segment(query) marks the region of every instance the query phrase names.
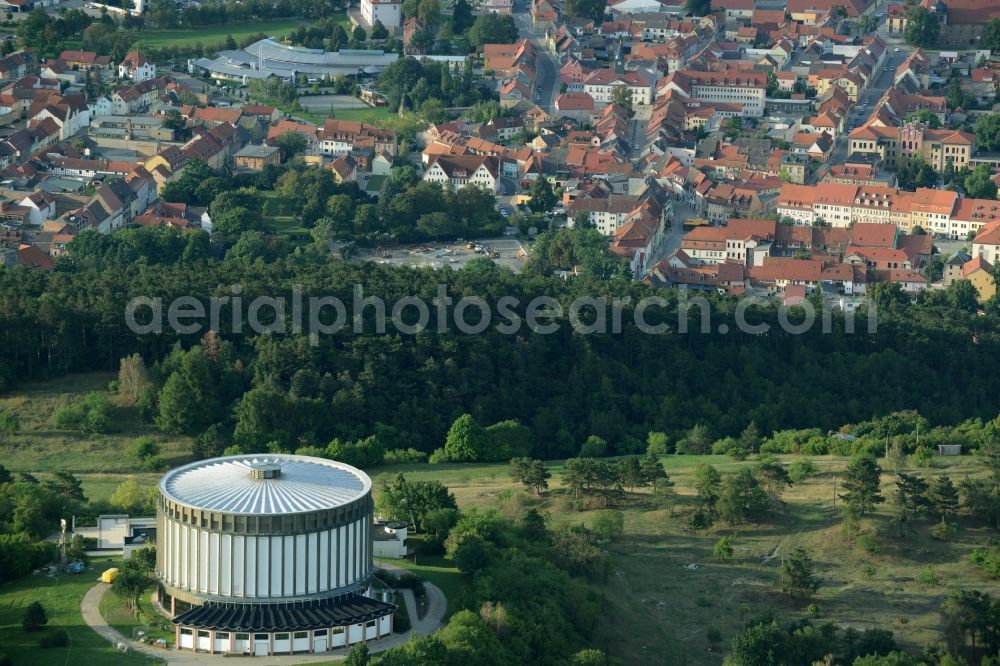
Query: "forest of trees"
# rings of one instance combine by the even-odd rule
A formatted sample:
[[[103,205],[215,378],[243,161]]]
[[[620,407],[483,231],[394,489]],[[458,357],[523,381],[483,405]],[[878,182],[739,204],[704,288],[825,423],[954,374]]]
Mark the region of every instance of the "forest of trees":
[[[477,336],[425,331],[419,335],[379,334],[370,324],[358,335],[347,329],[311,344],[306,335],[221,334],[221,348],[208,355],[200,342],[204,334],[135,335],[125,325],[125,305],[134,296],[209,298],[233,293],[228,285],[242,284],[244,304],[258,295],[289,297],[292,284],[301,284],[304,297],[333,295],[350,304],[355,283],[391,304],[401,296],[418,296],[431,303],[441,282],[453,298],[475,295],[494,303],[501,295],[515,298],[523,321],[525,304],[537,295],[549,295],[565,305],[578,296],[630,297],[633,304],[654,292],[625,278],[581,276],[569,281],[549,277],[530,266],[519,276],[483,260],[457,272],[391,268],[375,264],[331,262],[326,252],[268,251],[268,236],[262,231],[245,231],[223,260],[213,259],[193,237],[154,242],[157,232],[134,230],[108,238],[81,234],[53,273],[0,270],[3,316],[0,376],[4,383],[95,369],[117,370],[120,358],[139,352],[152,371],[147,414],[193,436],[214,425],[253,446],[271,444],[284,450],[367,438],[384,426],[406,434],[406,446],[428,453],[441,446],[454,421],[466,412],[484,426],[515,418],[530,430],[534,458],[574,456],[590,435],[606,440],[609,454],[642,452],[649,431],[663,432],[689,452],[704,451],[720,438],[740,435],[752,420],[763,434],[788,429],[818,428],[820,433],[899,410],[919,407],[929,438],[932,426],[995,417],[1000,380],[996,314],[977,315],[940,298],[913,305],[888,293],[881,296],[877,332],[848,334],[835,315],[831,333],[784,334],[775,325],[770,334],[643,334],[632,325],[631,306],[625,305],[621,333],[583,336],[562,319],[557,335],[504,335],[491,326]],[[734,332],[734,302],[711,297],[713,324],[726,321]],[[677,323],[677,292],[655,292],[666,299],[662,317],[672,325]],[[748,318],[775,321],[773,308],[751,309]],[[688,313],[696,332],[699,309]],[[814,446],[836,446],[823,436]],[[240,208],[240,194],[228,204]]]

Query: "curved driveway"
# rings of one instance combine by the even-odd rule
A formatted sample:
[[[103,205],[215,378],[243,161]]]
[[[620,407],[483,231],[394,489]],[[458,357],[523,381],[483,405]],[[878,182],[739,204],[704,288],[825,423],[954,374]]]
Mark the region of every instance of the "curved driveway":
[[[100,613],[100,601],[110,589],[109,585],[99,582],[85,594],[81,602],[81,614],[86,624],[114,645],[125,643],[134,651],[161,659],[170,664],[214,664],[218,666],[225,655],[213,655],[182,650],[167,650],[157,649],[127,638],[107,623]],[[368,643],[373,654],[409,641],[411,634],[427,635],[441,627],[447,608],[447,600],[439,588],[425,581],[428,602],[427,613],[423,619],[417,620],[417,610],[414,596],[411,590],[401,590],[412,625],[411,631],[401,634],[395,633],[383,639]],[[302,664],[331,661],[345,658],[347,651],[343,648],[325,653],[310,655],[304,654],[267,657],[266,664]],[[398,568],[390,565],[381,565],[386,568]]]

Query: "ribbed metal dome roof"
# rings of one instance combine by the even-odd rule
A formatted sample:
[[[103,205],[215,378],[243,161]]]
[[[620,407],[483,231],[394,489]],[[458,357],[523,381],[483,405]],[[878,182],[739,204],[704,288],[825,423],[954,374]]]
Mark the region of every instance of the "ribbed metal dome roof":
[[[243,514],[285,514],[335,508],[353,501],[371,490],[371,480],[361,471],[346,464],[314,457],[276,454],[248,454],[209,459],[189,464],[168,472],[160,481],[160,492],[172,500],[198,509]]]

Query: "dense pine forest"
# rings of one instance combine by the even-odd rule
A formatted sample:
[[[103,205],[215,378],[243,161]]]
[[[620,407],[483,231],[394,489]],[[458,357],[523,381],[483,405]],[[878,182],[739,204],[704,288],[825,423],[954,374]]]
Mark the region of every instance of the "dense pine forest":
[[[764,433],[793,428],[833,429],[900,410],[915,409],[933,425],[996,417],[1000,380],[997,315],[979,313],[945,291],[913,304],[892,291],[878,291],[878,331],[867,334],[864,311],[856,317],[856,333],[845,333],[841,316],[835,313],[830,334],[817,326],[803,336],[781,333],[773,306],[751,310],[748,320],[772,322],[772,332],[759,335],[739,334],[733,320],[734,302],[712,297],[712,331],[726,321],[731,333],[698,334],[698,307],[689,312],[692,333],[677,334],[677,295],[615,277],[604,279],[585,274],[569,281],[545,276],[536,260],[519,276],[483,261],[461,271],[389,268],[371,263],[334,261],[313,249],[274,253],[266,246],[229,252],[225,260],[208,258],[207,239],[168,231],[135,229],[109,238],[83,233],[51,274],[17,269],[0,271],[0,376],[5,384],[87,370],[117,370],[122,358],[139,353],[152,380],[139,400],[145,415],[165,431],[197,435],[207,431],[247,448],[267,445],[286,450],[362,440],[376,434],[393,438],[393,447],[431,451],[441,446],[453,421],[466,412],[483,426],[514,419],[530,430],[531,455],[548,459],[574,455],[590,435],[607,440],[610,454],[644,450],[648,431],[661,431],[676,439],[696,426],[707,426],[711,440],[740,434],[752,421]],[[489,304],[510,295],[523,304],[542,294],[566,304],[578,297],[665,297],[669,305],[648,310],[646,319],[666,321],[674,329],[660,336],[639,332],[626,305],[621,333],[582,335],[563,318],[557,334],[501,334],[494,325],[477,335],[427,330],[415,335],[376,331],[370,320],[361,334],[346,328],[311,345],[305,334],[238,335],[223,328],[219,336],[132,333],[126,325],[125,306],[135,296],[162,297],[165,304],[180,296],[231,296],[236,283],[246,304],[259,295],[291,298],[292,285],[301,285],[304,296],[337,296],[350,306],[354,284],[390,303],[402,296],[417,295],[430,304],[441,283],[452,297],[479,295]]]

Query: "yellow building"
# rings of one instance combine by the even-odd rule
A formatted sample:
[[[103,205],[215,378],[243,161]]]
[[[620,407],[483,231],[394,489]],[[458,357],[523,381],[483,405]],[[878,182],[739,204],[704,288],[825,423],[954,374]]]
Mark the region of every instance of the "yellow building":
[[[952,164],[956,169],[967,168],[974,150],[975,138],[972,133],[945,129],[931,130],[921,123],[914,121],[897,128],[868,125],[856,129],[850,133],[850,152],[877,153],[888,167],[894,168],[900,158],[906,160],[915,155],[919,156],[937,171],[944,171],[948,164]]]
[[[996,283],[992,273],[992,267],[986,260],[979,256],[966,263],[962,268],[962,279],[969,280],[976,289],[981,302],[988,300],[996,295]]]

